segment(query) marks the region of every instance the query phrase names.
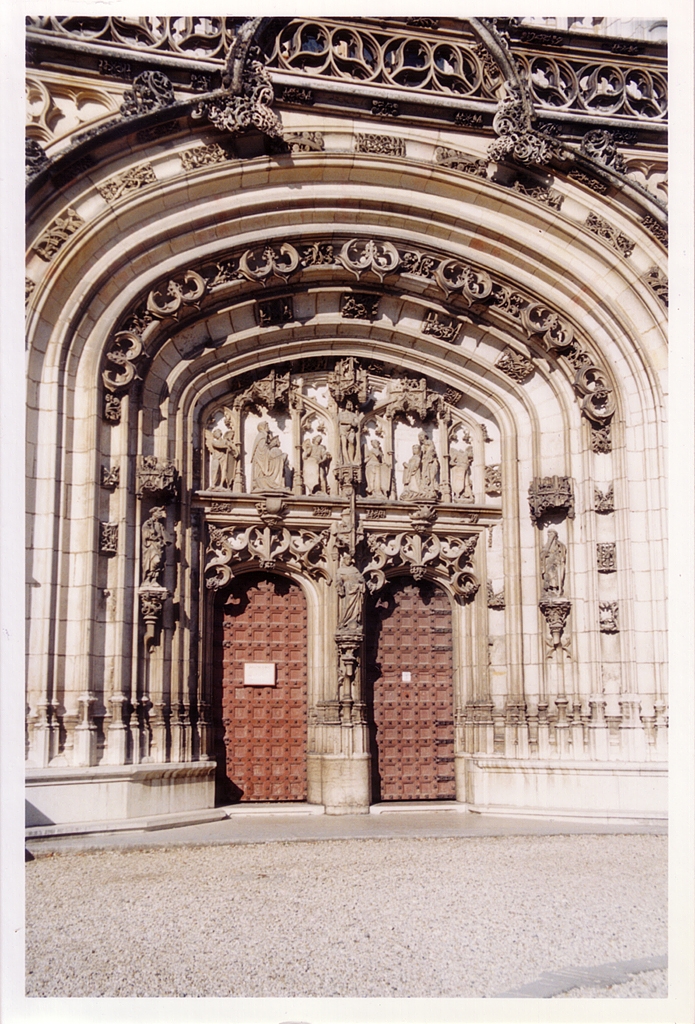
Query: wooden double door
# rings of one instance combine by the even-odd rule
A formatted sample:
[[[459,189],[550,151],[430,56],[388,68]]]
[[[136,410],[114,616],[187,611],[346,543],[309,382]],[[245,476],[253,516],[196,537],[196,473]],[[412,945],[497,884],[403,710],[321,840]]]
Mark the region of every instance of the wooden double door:
[[[307,794],[307,611],[305,595],[297,584],[281,576],[258,572],[238,577],[219,599],[215,621],[215,741],[217,766],[218,802],[255,801],[305,801]],[[451,799],[455,798],[451,604],[444,590],[429,581],[414,581],[410,577],[392,580],[366,604],[365,685],[372,758],[372,801],[387,801]]]

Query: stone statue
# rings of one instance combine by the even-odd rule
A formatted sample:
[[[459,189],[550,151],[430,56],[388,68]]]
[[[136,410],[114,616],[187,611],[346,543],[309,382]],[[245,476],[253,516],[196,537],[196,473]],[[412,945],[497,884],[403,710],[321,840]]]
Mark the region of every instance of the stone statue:
[[[143,524],[141,529],[142,547],[141,559],[142,567],[142,582],[159,585],[159,577],[164,566],[167,539],[162,523],[166,518],[166,511],[164,507],[159,506],[151,509],[150,516]]]
[[[303,472],[305,489],[307,494],[312,494],[317,492],[328,493],[327,479],[328,465],[330,463],[331,457],[323,443],[322,435],[318,434],[311,439],[305,439],[303,446]]]
[[[206,445],[211,456],[210,477],[210,489],[229,489],[233,487],[237,464],[241,449],[239,444],[234,441],[234,433],[232,429],[225,435],[219,427],[205,431]]]
[[[287,461],[285,453],[281,450],[278,436],[272,433],[267,422],[263,421],[258,424],[258,435],[255,440],[251,456],[252,472],[251,492],[266,491],[285,491],[285,473]]]
[[[420,494],[421,482],[421,452],[420,445],[417,444],[412,447],[412,455],[408,462],[403,464],[403,489],[401,497],[405,499],[416,497]]]
[[[551,529],[548,533],[548,540],[541,552],[541,573],[543,593],[549,595],[562,596],[564,588],[566,559],[566,547],[559,539],[556,531]]]
[[[362,627],[363,602],[366,586],[365,579],[355,564],[352,555],[348,552],[344,552],[341,556],[336,578],[336,585],[339,602],[338,629],[342,631],[359,631]]]
[[[374,438],[365,450],[364,460],[365,464],[365,470],[366,492],[368,496],[386,498],[390,489],[390,467],[384,460],[384,454],[380,442]]]
[[[350,398],[345,403],[345,408],[340,410],[338,418],[342,464],[353,465],[358,462],[358,435],[360,420],[360,415],[355,409],[355,403]]]
[[[420,477],[420,490],[423,496],[430,498],[438,496],[439,492],[438,488],[440,468],[439,462],[434,443],[422,430],[418,436],[421,460]]]
[[[472,475],[472,467],[474,456],[472,446],[468,445],[463,451],[455,449],[450,449],[451,484],[452,496],[454,500],[473,500]]]

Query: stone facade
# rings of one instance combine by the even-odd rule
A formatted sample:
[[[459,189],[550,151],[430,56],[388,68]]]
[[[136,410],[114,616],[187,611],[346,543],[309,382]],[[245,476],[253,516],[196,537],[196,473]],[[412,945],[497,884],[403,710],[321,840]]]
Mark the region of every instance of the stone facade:
[[[29,608],[27,754],[32,824],[62,825],[204,811],[229,794],[235,769],[272,773],[272,749],[235,756],[235,687],[256,686],[271,729],[274,713],[259,688],[280,685],[279,661],[251,622],[246,647],[237,652],[230,617],[250,586],[300,588],[303,626],[284,635],[306,649],[286,664],[294,714],[277,717],[301,735],[301,797],[331,813],[366,812],[380,791],[424,798],[448,789],[387,776],[377,733],[414,715],[417,669],[402,667],[393,693],[376,681],[383,651],[372,634],[374,608],[450,607],[445,643],[431,614],[431,648],[444,696],[437,770],[458,801],[482,812],[638,818],[664,817],[667,721],[665,602],[666,141],[664,44],[630,22],[631,42],[610,52],[621,85],[608,107],[600,85],[607,33],[536,19],[190,19],[188,41],[170,18],[143,19],[135,37],[127,19],[104,16],[86,37],[71,19],[29,17],[27,332],[29,348]],[[70,95],[91,96],[91,120],[71,121]],[[424,701],[413,729],[435,750]],[[252,792],[276,793],[270,778]],[[402,610],[383,629],[392,638]]]

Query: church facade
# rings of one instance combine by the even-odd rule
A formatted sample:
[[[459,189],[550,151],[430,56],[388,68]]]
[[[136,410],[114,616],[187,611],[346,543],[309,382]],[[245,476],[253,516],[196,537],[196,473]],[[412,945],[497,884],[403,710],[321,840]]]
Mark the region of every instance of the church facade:
[[[666,54],[663,25],[590,19],[481,19],[121,18],[28,18],[27,196],[28,492],[27,796],[32,834],[201,818],[231,804],[307,804],[327,813],[367,813],[372,806],[437,801],[484,813],[651,819],[665,817],[667,732],[665,403],[667,282]]]

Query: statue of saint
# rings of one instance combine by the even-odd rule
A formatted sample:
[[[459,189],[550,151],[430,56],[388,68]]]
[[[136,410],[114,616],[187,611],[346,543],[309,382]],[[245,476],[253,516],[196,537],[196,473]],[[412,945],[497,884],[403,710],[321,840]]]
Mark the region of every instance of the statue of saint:
[[[348,552],[344,552],[341,556],[336,578],[336,585],[339,602],[338,629],[346,631],[360,630],[362,626],[363,602],[366,586],[365,579],[355,564],[352,555]]]
[[[562,596],[564,588],[566,560],[566,547],[559,539],[556,531],[552,528],[548,533],[548,540],[541,552],[541,575],[544,594],[549,595]]]
[[[142,525],[141,531],[142,547],[141,558],[143,583],[154,584],[159,584],[159,577],[164,566],[167,539],[162,523],[166,518],[166,509],[162,507],[155,507],[151,509],[150,516]]]
[[[283,491],[287,489],[285,485],[286,456],[280,447],[278,436],[272,433],[267,422],[263,421],[258,424],[258,435],[255,440],[251,456],[252,472],[251,492],[266,491]]]
[[[472,446],[468,445],[463,451],[455,449],[450,449],[451,484],[452,496],[454,500],[473,500],[474,496],[472,485],[472,466],[474,457]]]
[[[323,435],[317,435],[304,441],[303,448],[303,473],[305,489],[307,494],[328,492],[327,479],[328,467],[331,457],[323,443]]]
[[[434,443],[422,430],[418,436],[421,460],[420,477],[420,490],[423,496],[432,498],[438,496],[439,492],[438,488],[440,468],[439,462]]]
[[[420,494],[421,484],[421,453],[420,444],[412,446],[412,455],[408,462],[403,464],[403,489],[401,497],[405,499],[416,497]]]
[[[237,464],[241,449],[239,444],[234,441],[234,431],[230,428],[226,436],[219,427],[211,430],[205,430],[206,445],[211,456],[210,475],[210,489],[229,489],[233,487]]]
[[[342,464],[347,465],[355,465],[358,460],[358,435],[360,420],[360,415],[355,409],[355,403],[349,398],[345,403],[345,408],[340,410],[338,418]]]
[[[374,438],[365,450],[364,460],[365,464],[365,470],[366,492],[368,496],[384,498],[388,497],[390,486],[390,478],[391,474],[390,467],[384,460],[384,454],[380,442]]]

